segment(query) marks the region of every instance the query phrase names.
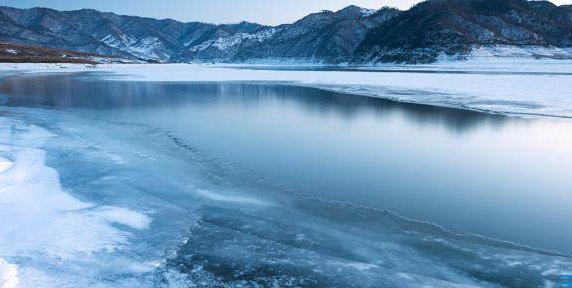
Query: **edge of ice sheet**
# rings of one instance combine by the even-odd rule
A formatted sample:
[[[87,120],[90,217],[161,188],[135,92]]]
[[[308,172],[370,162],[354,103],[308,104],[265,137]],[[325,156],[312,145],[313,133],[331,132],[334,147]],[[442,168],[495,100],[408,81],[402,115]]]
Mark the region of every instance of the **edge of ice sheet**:
[[[359,71],[352,71],[355,67],[350,67],[345,71],[322,71],[272,70],[280,66],[264,65],[218,65],[196,64],[109,64],[94,66],[63,64],[0,64],[0,71],[16,71],[14,73],[26,73],[83,72],[88,71],[105,72],[99,76],[111,81],[209,82],[239,81],[283,83],[371,97],[378,97],[403,102],[449,107],[492,113],[533,117],[540,116],[572,118],[572,97],[569,92],[569,84],[572,79],[572,60],[535,60],[515,58],[492,58],[490,59],[473,59],[463,62],[444,62],[428,65],[385,65],[366,67]],[[263,67],[267,69],[250,69]]]
[[[78,265],[94,265],[93,261],[89,260],[94,253],[110,253],[127,248],[132,234],[113,225],[117,223],[136,230],[146,229],[152,220],[146,215],[124,208],[108,206],[99,206],[81,201],[62,190],[57,171],[45,164],[45,151],[40,147],[54,135],[40,127],[32,125],[27,125],[18,120],[6,118],[0,118],[0,168],[0,288],[13,288],[17,284],[23,287],[32,287],[40,282],[47,287],[68,287],[60,282],[70,279],[59,279],[49,270],[63,263],[72,262]],[[49,280],[53,285],[44,282]]]

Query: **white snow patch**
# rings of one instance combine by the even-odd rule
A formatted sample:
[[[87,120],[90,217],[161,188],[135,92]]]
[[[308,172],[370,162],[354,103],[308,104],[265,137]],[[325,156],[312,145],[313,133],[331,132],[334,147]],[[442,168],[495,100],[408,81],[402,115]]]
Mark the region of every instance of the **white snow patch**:
[[[156,59],[160,59],[160,56],[156,53],[163,48],[161,41],[156,37],[147,37],[139,39],[135,39],[128,36],[124,34],[113,35],[109,34],[104,37],[100,40],[107,45],[111,47],[123,50],[133,55],[141,58]]]
[[[360,12],[364,17],[365,17],[371,16],[372,15],[376,13],[378,11],[374,9],[362,8],[361,7]]]
[[[229,202],[244,204],[267,205],[268,203],[264,201],[257,199],[247,197],[230,195],[220,193],[216,193],[208,190],[201,189],[197,189],[197,193],[203,197],[216,201]]]
[[[103,206],[95,209],[91,212],[89,214],[96,217],[100,217],[111,223],[116,223],[128,226],[134,229],[142,230],[148,228],[152,220],[147,216],[143,214],[127,209],[118,207],[108,206]]]
[[[241,44],[247,40],[253,40],[261,42],[272,37],[278,30],[274,28],[270,28],[268,29],[264,29],[255,33],[237,33],[227,37],[221,37],[201,43],[201,44],[189,47],[189,52],[196,52],[203,51],[210,48],[215,48],[219,50],[223,51]]]
[[[19,281],[18,274],[18,270],[16,265],[10,264],[1,258],[0,259],[0,288],[14,288],[18,285]]]
[[[0,174],[9,169],[13,166],[13,162],[10,161],[4,158],[0,157]]]
[[[572,59],[572,54],[569,50],[552,46],[522,46],[500,45],[482,45],[473,48],[468,58],[489,58],[493,57],[526,58],[540,57],[553,58],[565,58]]]
[[[568,48],[561,48],[553,46],[538,46],[530,45],[526,46],[504,45],[474,45],[471,49],[469,53],[462,53],[451,55],[446,55],[445,53],[441,53],[437,58],[438,62],[451,62],[464,63],[459,60],[467,60],[488,61],[490,64],[492,61],[499,62],[503,62],[507,59],[522,60],[534,60],[545,59],[572,60],[572,49]]]
[[[108,153],[109,158],[115,163],[118,164],[124,164],[128,162],[122,157],[118,155],[110,153]]]
[[[341,266],[352,268],[355,269],[359,271],[367,271],[372,269],[379,268],[379,266],[377,265],[367,263],[357,262],[337,262],[339,263],[334,263]]]

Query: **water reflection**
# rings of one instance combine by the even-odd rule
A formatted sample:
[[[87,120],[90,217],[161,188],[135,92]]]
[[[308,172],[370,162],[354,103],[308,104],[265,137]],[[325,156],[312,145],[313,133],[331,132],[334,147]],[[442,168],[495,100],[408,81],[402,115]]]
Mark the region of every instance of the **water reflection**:
[[[505,116],[486,114],[449,108],[415,104],[402,103],[389,100],[367,97],[360,97],[313,88],[301,87],[285,84],[216,82],[210,83],[128,82],[110,81],[96,81],[90,80],[89,74],[77,75],[51,75],[24,77],[20,76],[6,79],[0,84],[0,93],[12,96],[6,104],[13,106],[24,106],[70,108],[97,110],[118,109],[122,110],[155,107],[177,107],[183,105],[201,106],[236,105],[251,108],[255,106],[262,106],[266,103],[278,102],[294,104],[314,115],[340,117],[349,122],[358,115],[370,113],[381,119],[398,114],[422,127],[427,125],[445,127],[455,133],[462,133],[483,125],[499,126],[509,119]],[[417,90],[410,93],[423,93]]]

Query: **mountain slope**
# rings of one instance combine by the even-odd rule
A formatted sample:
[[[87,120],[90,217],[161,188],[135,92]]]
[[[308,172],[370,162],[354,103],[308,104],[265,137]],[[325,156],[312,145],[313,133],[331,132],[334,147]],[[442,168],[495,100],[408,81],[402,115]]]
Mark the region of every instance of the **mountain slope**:
[[[244,62],[261,61],[265,62],[272,61],[284,62],[337,63],[347,62],[370,29],[375,26],[398,14],[399,10],[391,9],[383,9],[379,11],[365,9],[354,6],[350,6],[337,12],[326,11],[312,14],[292,24],[281,25],[276,27],[261,27],[248,33],[240,33],[223,36],[203,42],[199,45],[190,47],[188,51],[182,55],[182,59],[208,59],[214,61],[223,61]]]
[[[336,12],[326,11],[312,14],[294,23],[272,27],[246,22],[236,24],[216,25],[196,22],[184,23],[168,19],[160,20],[131,16],[124,16],[87,9],[63,12],[45,8],[19,9],[0,6],[0,39],[27,45],[39,45],[47,47],[144,59],[167,61],[270,61],[274,60],[331,63],[348,62],[356,49],[370,29],[397,15],[399,11],[395,9],[370,10],[352,6]]]
[[[572,58],[572,6],[558,6],[546,1],[506,0],[427,0],[406,11],[387,8],[372,10],[351,6],[335,12],[327,11],[311,14],[293,23],[271,27],[247,22],[219,25],[196,22],[184,23],[169,19],[160,20],[133,16],[126,16],[86,9],[74,11],[59,11],[43,8],[21,9],[0,6],[0,40],[29,45],[91,53],[103,54],[126,58],[170,62],[245,62],[353,64],[368,64],[384,62],[429,63],[441,58],[464,59],[473,55]]]
[[[29,45],[39,45],[47,47],[143,59],[169,61],[184,50],[185,44],[195,42],[206,34],[221,27],[215,25],[196,22],[184,23],[168,19],[162,20],[131,16],[125,16],[88,9],[62,12],[45,8],[19,9],[7,7],[0,7],[0,36],[2,40]],[[227,25],[232,33],[248,31],[253,28],[249,25]]]
[[[547,1],[530,2],[523,0],[428,0],[417,5],[371,31],[358,49],[353,62],[405,62],[422,63],[435,61],[439,56],[445,55],[461,57],[471,52],[474,47],[489,45],[506,45],[518,47],[535,46],[572,48],[572,24],[569,7],[559,7]]]
[[[125,59],[101,55],[54,49],[39,47],[27,46],[6,42],[0,41],[0,62],[7,63],[80,63],[87,64],[110,63],[121,63],[130,62]]]
[[[356,49],[363,40],[370,29],[397,15],[400,11],[393,9],[383,9],[378,11],[365,9],[354,6],[350,6],[337,12],[326,11],[309,15],[293,24],[280,26],[274,34],[263,41],[253,49],[243,49],[236,55],[236,59],[241,61],[272,59],[278,59],[290,61],[337,63],[349,62]]]

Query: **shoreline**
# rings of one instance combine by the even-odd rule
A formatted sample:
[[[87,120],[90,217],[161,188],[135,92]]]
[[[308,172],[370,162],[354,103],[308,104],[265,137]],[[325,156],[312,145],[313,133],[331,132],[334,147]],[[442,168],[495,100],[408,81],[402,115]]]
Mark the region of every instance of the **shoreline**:
[[[380,98],[400,102],[475,111],[484,113],[529,118],[547,118],[568,119],[572,118],[572,99],[569,95],[568,83],[572,78],[572,61],[558,60],[525,60],[514,59],[506,63],[470,62],[446,62],[428,65],[395,65],[374,67],[314,66],[255,65],[161,64],[101,64],[96,66],[71,64],[0,64],[0,73],[4,72],[20,74],[92,72],[105,73],[99,77],[107,81],[190,83],[195,82],[253,82],[276,83],[314,88],[353,95]]]

